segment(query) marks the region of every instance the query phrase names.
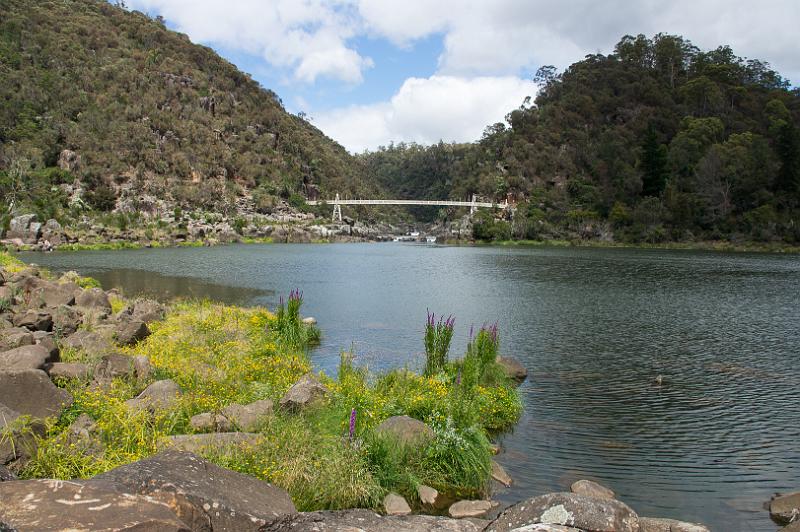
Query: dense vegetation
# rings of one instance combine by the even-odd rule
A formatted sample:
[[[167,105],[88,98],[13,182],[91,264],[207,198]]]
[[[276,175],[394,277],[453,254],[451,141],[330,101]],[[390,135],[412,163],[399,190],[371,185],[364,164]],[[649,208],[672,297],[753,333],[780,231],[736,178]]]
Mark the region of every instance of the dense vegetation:
[[[485,240],[524,239],[592,239],[638,242],[713,240],[799,242],[800,238],[800,93],[764,62],[740,58],[727,46],[703,52],[681,36],[624,37],[610,55],[593,54],[559,74],[553,67],[541,67],[534,80],[541,88],[534,102],[526,101],[472,144],[392,145],[354,158],[302,118],[285,112],[278,97],[211,51],[164,27],[163,22],[100,0],[0,0],[0,193],[15,213],[35,211],[43,219],[54,217],[69,225],[83,214],[113,210],[141,213],[165,213],[177,207],[235,214],[242,194],[265,213],[282,197],[302,209],[304,194],[389,195],[406,198],[467,198],[473,194],[518,203],[513,218],[484,212],[474,223],[474,237]],[[460,215],[463,211],[417,208],[410,213],[426,221]],[[360,218],[374,219],[375,212],[359,211]],[[380,211],[393,217],[401,211]],[[5,223],[11,212],[0,213]]]
[[[285,111],[278,97],[206,47],[195,45],[184,35],[167,30],[162,21],[117,7],[104,0],[70,0],[64,1],[0,0],[0,192],[4,197],[39,213],[41,218],[64,217],[90,210],[109,211],[120,196],[128,210],[150,211],[164,208],[158,201],[185,207],[201,207],[220,212],[231,211],[240,193],[251,190],[257,205],[268,207],[278,195],[285,198],[308,191],[310,184],[322,190],[356,194],[375,190],[360,179],[352,156],[306,121]]]
[[[298,508],[305,510],[380,506],[388,491],[401,492],[411,503],[418,502],[417,485],[424,484],[456,497],[479,497],[487,494],[491,469],[488,437],[515,424],[522,408],[516,388],[496,362],[499,341],[495,328],[478,331],[463,359],[448,360],[449,345],[441,354],[440,364],[423,375],[406,367],[372,375],[356,363],[357,354],[343,352],[337,376],[317,375],[330,391],[324,399],[296,413],[279,409],[258,424],[258,442],[243,448],[208,450],[203,455],[218,464],[261,478],[287,489]],[[48,419],[46,435],[37,438],[37,452],[21,473],[26,478],[86,478],[163,450],[168,435],[193,433],[189,418],[201,412],[219,412],[228,405],[270,399],[276,403],[293,383],[311,370],[307,349],[319,340],[319,331],[301,322],[302,295],[296,291],[273,313],[263,308],[241,308],[204,301],[181,301],[169,306],[164,320],[150,323],[152,335],[136,345],[117,349],[125,356],[147,355],[155,371],[146,380],[117,377],[105,385],[91,385],[91,378],[57,381],[73,395],[75,402],[58,417]],[[406,445],[374,429],[384,420],[393,415],[407,415],[426,422],[433,430],[435,438]],[[168,378],[178,383],[183,393],[174,404],[150,411],[125,404],[153,381]],[[69,425],[83,413],[97,423],[96,437],[78,444],[69,438]],[[93,367],[104,352],[61,346],[61,361],[86,363]],[[8,272],[24,271],[24,265],[6,253],[0,253],[0,268]],[[114,295],[110,302],[115,315],[130,303]],[[11,429],[25,431],[25,417]],[[97,282],[85,277],[79,280],[84,287]],[[93,322],[84,323],[80,328],[92,330]],[[0,442],[9,435],[0,430]]]
[[[507,198],[520,202],[512,223],[484,214],[475,226],[475,237],[486,239],[609,238],[637,242],[732,238],[800,242],[800,105],[800,93],[764,62],[737,57],[728,46],[702,52],[683,37],[659,34],[653,38],[625,36],[610,55],[591,54],[559,75],[552,66],[540,68],[535,80],[542,87],[533,105],[527,102],[507,115],[506,122],[488,127],[481,141],[470,145],[393,145],[361,156],[369,171],[391,190],[414,197],[466,197],[474,193],[500,201]]]

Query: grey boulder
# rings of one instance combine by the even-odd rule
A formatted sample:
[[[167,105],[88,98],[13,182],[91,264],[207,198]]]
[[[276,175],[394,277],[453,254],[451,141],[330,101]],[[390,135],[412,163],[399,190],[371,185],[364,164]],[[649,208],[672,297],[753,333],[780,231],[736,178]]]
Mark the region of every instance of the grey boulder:
[[[148,409],[152,410],[159,409],[167,409],[173,407],[178,401],[182,393],[181,386],[169,379],[154,382],[142,391],[136,398],[126,401],[127,406],[136,409]]]
[[[615,494],[612,490],[593,481],[582,479],[573,483],[570,488],[571,492],[581,495],[603,499],[615,499]]]
[[[127,491],[149,496],[166,502],[194,530],[235,531],[255,531],[283,516],[297,513],[287,491],[249,476],[219,467],[189,452],[166,451],[147,459],[122,466],[95,477],[94,480],[109,482]]]
[[[260,400],[246,405],[232,404],[222,409],[222,415],[233,424],[233,426],[243,431],[255,431],[264,419],[273,414],[273,403],[269,400]]]
[[[18,413],[38,418],[43,418],[59,414],[63,408],[69,407],[72,403],[73,398],[68,392],[55,386],[45,372],[40,370],[21,370],[0,372],[0,402]]]
[[[519,383],[523,382],[527,377],[528,373],[527,370],[520,361],[513,357],[507,356],[498,356],[496,360],[507,376],[513,380]]]
[[[486,530],[493,532],[507,532],[533,524],[549,524],[569,526],[589,532],[639,532],[639,520],[637,514],[625,504],[615,500],[598,499],[572,493],[551,493],[523,501],[512,506],[503,512]]]
[[[56,378],[80,380],[88,379],[91,373],[91,369],[88,365],[81,363],[68,363],[58,362],[49,366],[48,373],[51,378]]]
[[[111,311],[111,305],[107,295],[101,288],[90,288],[80,291],[75,298],[75,305],[87,309],[94,309],[109,312]]]
[[[385,420],[375,428],[376,433],[392,438],[405,445],[418,444],[424,444],[435,437],[434,431],[423,422],[408,416],[403,415],[390,417]]]
[[[794,521],[800,521],[800,491],[774,496],[769,504],[769,510],[771,518],[777,523],[783,525],[787,525]]]
[[[50,351],[41,345],[28,345],[0,353],[0,371],[38,369],[43,369],[50,359]]]
[[[306,374],[294,384],[293,384],[280,401],[281,408],[291,411],[298,411],[316,402],[321,400],[330,393],[329,389],[321,383],[311,374]]]

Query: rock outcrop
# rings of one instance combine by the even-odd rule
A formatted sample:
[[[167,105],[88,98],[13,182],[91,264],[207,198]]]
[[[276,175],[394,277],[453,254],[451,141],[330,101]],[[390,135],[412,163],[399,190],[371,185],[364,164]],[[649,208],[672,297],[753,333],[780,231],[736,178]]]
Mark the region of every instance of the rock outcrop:
[[[219,467],[191,453],[176,451],[167,451],[147,459],[122,466],[93,478],[114,484],[130,492],[148,496],[164,502],[194,530],[232,531],[256,531],[283,516],[296,514],[296,510],[287,491],[255,478]]]
[[[193,532],[173,511],[167,504],[146,496],[118,493],[113,486],[87,481],[37,480],[0,482],[0,530],[41,531],[79,530]]]

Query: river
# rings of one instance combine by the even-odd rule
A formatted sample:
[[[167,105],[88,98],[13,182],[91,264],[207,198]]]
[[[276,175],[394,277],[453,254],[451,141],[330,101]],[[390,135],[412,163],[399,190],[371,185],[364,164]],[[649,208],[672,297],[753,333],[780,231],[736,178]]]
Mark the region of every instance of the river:
[[[423,358],[422,334],[426,310],[457,317],[451,357],[463,354],[471,324],[499,323],[502,352],[519,358],[529,369],[530,377],[520,388],[526,411],[515,430],[501,439],[505,451],[498,458],[515,480],[514,486],[495,495],[505,503],[549,491],[565,490],[577,478],[595,479],[610,487],[640,514],[703,522],[716,530],[775,531],[762,505],[774,492],[800,488],[800,256],[790,255],[615,249],[460,247],[388,243],[383,244],[235,245],[221,247],[26,254],[22,258],[59,271],[74,269],[99,279],[105,287],[120,286],[129,294],[145,292],[160,296],[204,296],[229,302],[272,306],[295,286],[305,292],[304,314],[316,317],[324,335],[322,345],[310,355],[318,368],[334,373],[341,349],[355,349],[357,362],[376,370],[400,365],[419,366]],[[661,374],[663,386],[652,383]]]

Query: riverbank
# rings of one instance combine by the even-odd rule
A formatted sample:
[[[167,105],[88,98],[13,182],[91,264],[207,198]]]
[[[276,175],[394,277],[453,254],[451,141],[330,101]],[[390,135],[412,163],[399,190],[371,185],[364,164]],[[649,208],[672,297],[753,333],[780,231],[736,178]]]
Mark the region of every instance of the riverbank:
[[[782,243],[749,242],[710,241],[688,242],[639,243],[627,243],[599,240],[504,240],[492,242],[472,242],[468,245],[511,247],[562,247],[640,249],[713,251],[726,252],[755,253],[780,253],[795,254],[800,253],[800,246],[794,246]],[[449,245],[459,245],[459,240],[452,241],[444,240]]]

